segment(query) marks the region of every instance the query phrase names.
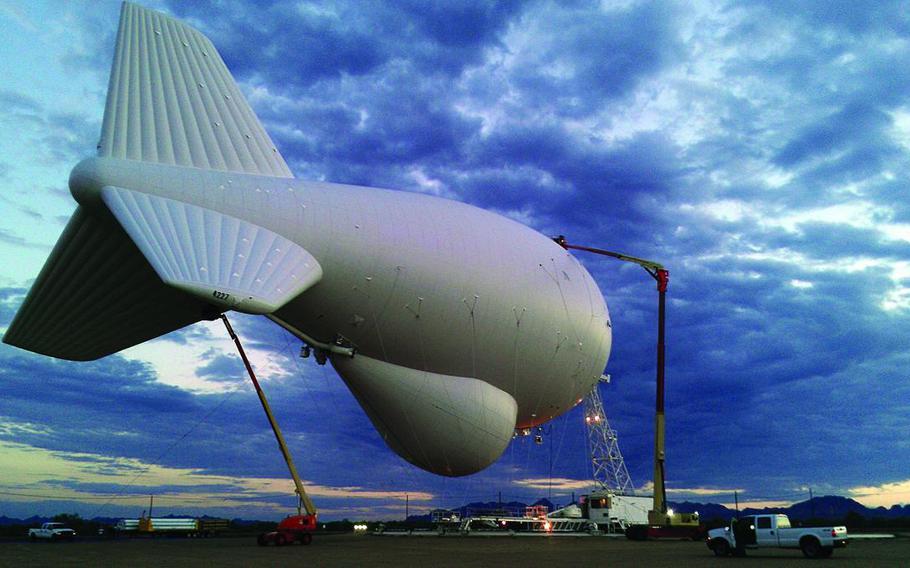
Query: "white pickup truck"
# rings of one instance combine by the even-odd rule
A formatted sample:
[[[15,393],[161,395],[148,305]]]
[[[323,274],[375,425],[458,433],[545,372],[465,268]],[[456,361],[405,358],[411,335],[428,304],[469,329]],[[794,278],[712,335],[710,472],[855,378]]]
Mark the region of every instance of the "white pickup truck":
[[[831,556],[833,549],[847,546],[847,530],[845,526],[831,527],[792,527],[787,516],[782,514],[761,515],[747,516],[731,520],[730,526],[710,530],[706,537],[707,546],[718,556],[736,555],[743,556],[746,549],[767,548],[785,548],[800,549],[807,558],[821,558]]]
[[[70,540],[74,538],[76,533],[73,529],[65,527],[64,523],[54,522],[47,522],[42,524],[41,528],[35,528],[29,529],[28,535],[31,540],[45,539],[52,540]]]

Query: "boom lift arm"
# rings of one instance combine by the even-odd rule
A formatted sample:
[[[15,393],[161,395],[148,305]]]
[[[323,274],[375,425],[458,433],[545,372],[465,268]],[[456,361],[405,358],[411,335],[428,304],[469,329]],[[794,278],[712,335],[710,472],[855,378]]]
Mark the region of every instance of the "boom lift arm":
[[[664,409],[665,387],[665,309],[666,293],[669,281],[669,271],[659,263],[603,249],[570,244],[562,234],[553,240],[565,249],[581,250],[638,264],[656,281],[659,294],[656,391],[654,474],[654,493],[652,509],[649,513],[649,525],[664,525],[672,523],[667,507],[665,480],[665,414]]]
[[[298,515],[302,515],[302,509],[308,515],[315,519],[317,512],[316,507],[306,493],[277,422],[274,417],[264,393],[259,384],[239,339],[225,314],[221,314],[220,316],[237,348],[259,398],[276,438],[278,444],[287,465],[296,487],[296,492],[299,498],[297,507]]]

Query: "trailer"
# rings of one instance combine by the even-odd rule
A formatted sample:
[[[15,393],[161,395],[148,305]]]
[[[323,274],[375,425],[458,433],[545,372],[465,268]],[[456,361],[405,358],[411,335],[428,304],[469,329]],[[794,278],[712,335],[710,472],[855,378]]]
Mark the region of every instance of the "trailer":
[[[120,519],[113,528],[113,536],[154,535],[167,535],[204,538],[213,536],[228,529],[229,523],[228,519],[183,517],[142,517],[129,519]]]
[[[503,533],[511,535],[520,534],[535,534],[541,536],[564,533],[597,533],[597,525],[586,519],[574,518],[547,518],[480,516],[463,518],[458,531],[463,534],[492,533]]]

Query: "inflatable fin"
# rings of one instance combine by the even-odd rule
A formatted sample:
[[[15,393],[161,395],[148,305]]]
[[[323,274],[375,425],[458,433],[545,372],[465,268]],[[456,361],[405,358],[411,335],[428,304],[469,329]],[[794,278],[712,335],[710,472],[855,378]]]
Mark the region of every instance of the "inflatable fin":
[[[209,304],[163,283],[140,251],[111,215],[88,214],[81,205],[73,215],[3,338],[3,342],[37,353],[68,360],[94,360],[201,320],[211,308]]]
[[[285,161],[249,106],[214,46],[204,35],[187,25],[163,14],[131,3],[123,3],[98,152],[98,156],[282,177],[293,177]]]
[[[201,207],[170,199],[109,186],[102,189],[102,199],[163,282],[219,307],[222,311],[230,309],[253,314],[264,314],[273,312],[321,279],[322,269],[316,259],[302,247],[271,231],[248,222]]]

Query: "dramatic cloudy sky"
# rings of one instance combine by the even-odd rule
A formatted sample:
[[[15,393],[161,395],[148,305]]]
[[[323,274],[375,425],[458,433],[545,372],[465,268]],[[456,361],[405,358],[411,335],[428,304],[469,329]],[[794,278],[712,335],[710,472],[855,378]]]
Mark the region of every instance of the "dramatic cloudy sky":
[[[671,268],[668,332],[668,479],[671,498],[731,502],[734,489],[745,502],[793,502],[814,494],[839,493],[873,506],[910,502],[910,351],[910,213],[907,178],[910,173],[910,20],[904,5],[886,2],[387,2],[154,2],[148,5],[186,20],[211,37],[296,176],[430,193],[468,202],[519,220],[546,234],[658,260]],[[292,508],[291,485],[266,423],[221,324],[201,324],[92,363],[63,362],[0,346],[0,516],[76,511],[83,515],[137,515],[151,492],[161,512],[278,518]],[[75,206],[66,184],[70,167],[93,152],[99,132],[120,5],[113,1],[6,2],[0,4],[0,329],[4,331]],[[334,371],[297,358],[298,342],[263,319],[235,316],[314,498],[327,518],[401,516],[407,499],[412,511],[476,500],[553,498],[562,502],[590,486],[582,418],[576,409],[547,426],[544,445],[518,438],[492,468],[464,479],[444,479],[415,469],[387,449]],[[580,255],[605,293],[614,321],[614,349],[607,370],[614,380],[601,391],[635,485],[647,488],[651,476],[656,295],[652,280],[636,266]]]

